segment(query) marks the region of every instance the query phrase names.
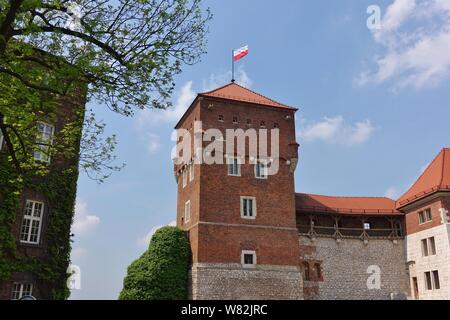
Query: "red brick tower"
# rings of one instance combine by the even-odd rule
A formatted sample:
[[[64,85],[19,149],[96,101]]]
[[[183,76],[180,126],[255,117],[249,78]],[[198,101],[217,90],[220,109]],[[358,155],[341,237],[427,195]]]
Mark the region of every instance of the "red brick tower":
[[[215,140],[223,144],[223,164],[196,164],[201,155],[211,155],[206,146],[211,142],[203,142],[203,154],[191,140],[192,157],[175,167],[178,189],[177,225],[188,232],[192,250],[191,294],[193,299],[302,299],[303,292],[299,260],[299,239],[296,225],[294,171],[298,160],[294,118],[296,110],[258,94],[234,83],[209,92],[199,94],[177,125],[175,129],[186,129],[194,136],[195,123],[201,120],[202,130],[196,131],[197,137],[207,135],[208,129],[219,129],[224,138]],[[248,154],[248,138],[246,144],[246,154],[242,156],[226,150],[227,129],[257,130],[267,129],[269,141],[271,129],[279,129],[279,156],[272,158],[269,145],[268,157],[263,158],[259,151],[256,159]],[[279,161],[279,169],[276,174],[267,175],[266,162]]]

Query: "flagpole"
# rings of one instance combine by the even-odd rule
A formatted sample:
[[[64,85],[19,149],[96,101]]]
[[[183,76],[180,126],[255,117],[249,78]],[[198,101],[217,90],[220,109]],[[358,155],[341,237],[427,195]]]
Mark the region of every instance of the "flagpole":
[[[234,50],[232,50],[232,56],[231,54],[232,58],[232,77],[231,82],[233,83],[235,82],[234,75]]]

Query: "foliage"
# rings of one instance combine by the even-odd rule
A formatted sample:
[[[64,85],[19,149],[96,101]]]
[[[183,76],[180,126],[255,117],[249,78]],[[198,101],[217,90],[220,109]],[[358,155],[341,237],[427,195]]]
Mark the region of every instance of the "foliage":
[[[120,295],[119,299],[124,300],[178,300],[187,299],[187,285],[190,250],[186,233],[177,227],[163,227],[155,232],[151,240],[148,250],[128,267],[127,275],[124,280],[124,287]]]
[[[56,299],[66,299],[69,294],[66,284],[67,276],[66,272],[70,259],[70,229],[73,217],[78,173],[78,155],[75,151],[80,142],[82,114],[81,112],[71,125],[78,127],[78,134],[71,137],[65,137],[61,134],[56,138],[65,140],[70,147],[57,153],[53,150],[54,163],[46,166],[41,163],[31,168],[39,168],[38,171],[26,170],[19,174],[14,165],[10,156],[0,153],[0,188],[1,192],[0,211],[0,280],[10,279],[12,272],[26,272],[35,275],[37,281],[46,281],[46,286],[52,289],[49,298]],[[47,224],[42,241],[46,245],[47,251],[43,259],[21,255],[16,247],[16,240],[11,231],[15,222],[20,203],[22,191],[26,188],[36,191],[45,196],[47,204],[51,209],[46,217]]]

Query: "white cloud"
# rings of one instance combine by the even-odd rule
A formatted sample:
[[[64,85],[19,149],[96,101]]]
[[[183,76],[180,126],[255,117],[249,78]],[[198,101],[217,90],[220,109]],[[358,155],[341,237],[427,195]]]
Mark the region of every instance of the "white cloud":
[[[85,248],[80,247],[76,247],[72,249],[71,254],[71,260],[76,260],[80,259],[86,255],[87,251]]]
[[[89,232],[93,231],[100,222],[100,217],[90,214],[87,209],[87,204],[81,200],[77,199],[75,207],[75,215],[74,222],[72,226],[72,231],[76,236],[88,234]]]
[[[189,81],[182,86],[174,105],[170,108],[165,110],[153,109],[146,109],[142,110],[138,113],[137,120],[137,124],[139,128],[143,128],[147,126],[162,122],[175,122],[179,120],[188,108],[195,98],[197,94],[192,90],[193,82]]]
[[[226,72],[215,74],[211,74],[208,79],[203,81],[203,91],[209,91],[215,89],[224,85],[230,82],[232,77],[232,71],[226,71]],[[242,86],[247,88],[251,88],[253,81],[248,75],[243,66],[240,66],[236,71],[236,83]]]
[[[373,34],[375,41],[381,45],[383,53],[375,59],[375,70],[366,70],[362,72],[354,79],[354,83],[361,86],[370,83],[383,83],[391,80],[396,88],[413,87],[417,89],[439,85],[450,76],[450,1],[446,0],[394,0],[387,9],[382,21],[382,26],[380,30],[375,30]]]
[[[350,146],[363,143],[369,139],[374,130],[374,128],[369,120],[358,122],[353,125],[351,124],[347,124],[342,116],[338,116],[332,118],[324,117],[321,121],[305,122],[300,130],[300,137],[304,140],[309,142],[319,140],[324,141],[328,143],[339,144]]]
[[[148,132],[146,135],[147,150],[150,155],[156,154],[161,148],[162,146],[159,135],[152,133]]]
[[[387,189],[385,193],[385,197],[387,197],[394,200],[398,199],[402,194],[402,190],[394,186],[392,186]]]
[[[155,226],[157,227],[153,227],[144,237],[137,239],[136,244],[139,246],[145,247],[148,246],[153,235],[156,231],[165,226]],[[176,221],[172,221],[166,226],[176,226]]]

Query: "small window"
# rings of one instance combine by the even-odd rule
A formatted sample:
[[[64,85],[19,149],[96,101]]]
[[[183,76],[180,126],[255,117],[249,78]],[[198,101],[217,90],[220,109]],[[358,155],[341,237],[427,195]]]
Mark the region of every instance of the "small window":
[[[425,211],[425,215],[426,221],[431,221],[432,219],[431,209],[426,209]]]
[[[239,176],[241,175],[240,168],[240,163],[239,158],[235,157],[229,157],[227,158],[228,166],[228,175],[231,176]]]
[[[431,272],[425,272],[425,282],[426,290],[432,290],[432,283]]]
[[[262,161],[258,161],[255,166],[255,177],[259,179],[267,179],[268,175],[267,165],[263,162]]]
[[[419,212],[418,213],[418,218],[419,224],[423,224],[425,222],[425,218],[424,213],[425,212],[421,211]]]
[[[251,119],[247,119],[246,123],[247,123],[248,126],[251,126],[252,124],[252,120]]]
[[[238,118],[239,117],[235,116],[233,118],[233,124],[238,124]]]
[[[44,208],[44,203],[40,202],[28,200],[26,202],[24,215],[21,230],[20,240],[22,243],[35,244],[39,244],[40,240],[41,227],[42,223],[42,219]]]
[[[224,122],[224,116],[223,115],[219,115],[218,118],[218,119],[220,122]]]
[[[306,281],[310,281],[310,269],[309,264],[308,262],[304,262],[303,264],[304,274],[304,280]]]
[[[241,218],[246,219],[255,219],[256,217],[256,199],[253,197],[241,197]]]
[[[188,223],[190,220],[190,200],[185,203],[184,221],[186,223]]]
[[[371,230],[371,224],[367,222],[366,222],[363,224],[364,230]]]
[[[440,284],[439,273],[436,269],[435,271],[432,271],[433,276],[433,280],[434,288],[435,290],[439,290],[440,288]]]
[[[427,239],[423,239],[421,242],[422,246],[422,256],[424,256],[424,257],[429,255],[428,248],[428,246]]]
[[[315,268],[317,279],[321,279],[322,278],[321,265],[318,263],[316,263],[315,266]]]
[[[35,151],[34,149],[34,160],[39,161],[50,163],[50,148],[53,142],[54,126],[45,123],[39,122],[37,126],[38,132],[36,139],[36,144],[37,146]]]
[[[13,285],[12,293],[11,298],[13,300],[18,300],[25,296],[31,296],[32,294],[33,289],[33,285],[29,283],[19,283],[15,282]]]
[[[434,237],[430,237],[429,239],[428,237],[428,243],[429,251],[430,255],[436,255],[436,250],[435,239]]]
[[[194,164],[192,163],[189,167],[189,180],[192,182],[194,179]]]
[[[266,125],[265,121],[261,121],[260,123],[260,127],[262,128],[266,128]]]
[[[251,268],[255,267],[256,263],[256,251],[244,250],[241,253],[241,262],[244,268]]]
[[[187,185],[187,169],[184,169],[182,175],[182,185],[184,189]]]
[[[278,123],[274,123],[273,127],[276,129],[280,128],[279,127],[279,124]]]

